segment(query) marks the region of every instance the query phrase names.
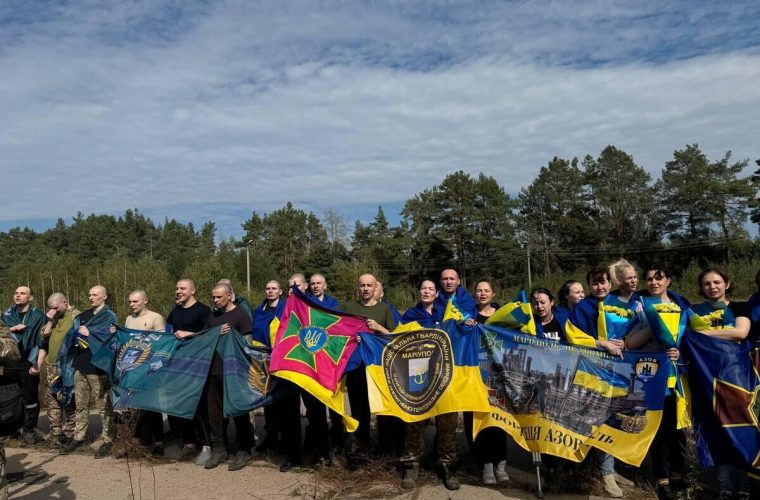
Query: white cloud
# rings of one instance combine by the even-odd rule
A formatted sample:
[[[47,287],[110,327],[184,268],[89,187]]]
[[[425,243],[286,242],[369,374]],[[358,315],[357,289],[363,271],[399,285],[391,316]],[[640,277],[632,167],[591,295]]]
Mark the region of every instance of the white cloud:
[[[288,199],[317,211],[336,206],[352,220],[351,205],[395,204],[434,184],[455,169],[491,174],[514,193],[554,156],[596,155],[607,143],[619,146],[656,175],[675,149],[696,141],[713,158],[731,148],[737,158],[757,157],[756,133],[760,128],[760,55],[750,44],[728,36],[725,24],[715,25],[692,48],[682,39],[717,16],[735,21],[747,13],[738,7],[694,8],[688,22],[680,25],[681,11],[654,3],[634,8],[598,1],[595,8],[569,8],[566,2],[487,4],[479,11],[438,7],[361,6],[348,2],[313,10],[310,2],[249,7],[247,3],[187,7],[183,1],[155,8],[152,3],[127,2],[108,12],[81,5],[44,16],[27,12],[28,23],[12,22],[0,62],[0,160],[5,186],[21,186],[35,204],[21,204],[10,196],[0,199],[0,219],[46,218],[83,212],[119,212],[132,206],[157,214],[162,208],[188,204],[188,214],[205,219],[194,207],[228,203],[263,211],[280,208]],[[757,30],[741,23],[735,32]]]

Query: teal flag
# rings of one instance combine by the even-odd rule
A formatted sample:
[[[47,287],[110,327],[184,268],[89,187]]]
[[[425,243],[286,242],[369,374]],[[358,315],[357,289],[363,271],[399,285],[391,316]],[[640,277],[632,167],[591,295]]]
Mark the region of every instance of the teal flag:
[[[115,334],[102,330],[91,331],[89,343],[93,352],[92,363],[110,375],[113,388],[113,404],[115,409],[134,408],[165,413],[183,418],[193,418],[210,370],[214,351],[223,359],[224,401],[224,416],[237,416],[270,403],[282,394],[276,377],[270,377],[268,349],[253,348],[249,340],[233,329],[225,335],[220,335],[220,327],[210,329],[180,340],[169,333],[133,330],[119,327]]]
[[[61,374],[57,384],[51,387],[51,391],[61,395],[67,402],[73,396],[74,378],[74,369],[73,364],[76,353],[75,345],[78,345],[83,348],[89,348],[89,338],[79,334],[79,326],[86,326],[88,330],[101,332],[100,336],[110,335],[110,326],[117,323],[116,316],[108,305],[104,305],[89,321],[82,324],[80,319],[81,314],[75,318],[73,327],[66,333],[58,355],[57,361]]]
[[[252,346],[248,340],[233,330],[229,333],[221,337],[217,347],[217,351],[223,359],[224,393],[224,414],[227,418],[245,414],[256,408],[268,405],[284,395],[286,391],[295,393],[297,387],[292,384],[283,384],[279,378],[269,374],[270,349]]]
[[[18,333],[11,334],[13,338],[17,341],[21,354],[28,353],[27,359],[30,363],[35,364],[41,341],[43,328],[47,322],[47,318],[42,311],[31,306],[23,316],[23,319],[15,304],[3,312],[1,319],[3,324],[10,328],[22,324],[26,327]]]
[[[158,332],[138,331],[119,328],[116,334],[109,339],[97,333],[90,341],[93,352],[92,363],[109,374],[113,385],[113,404],[115,409],[133,408],[154,411],[188,419],[193,418],[210,369],[212,357],[220,336],[220,326],[179,340],[172,335]]]

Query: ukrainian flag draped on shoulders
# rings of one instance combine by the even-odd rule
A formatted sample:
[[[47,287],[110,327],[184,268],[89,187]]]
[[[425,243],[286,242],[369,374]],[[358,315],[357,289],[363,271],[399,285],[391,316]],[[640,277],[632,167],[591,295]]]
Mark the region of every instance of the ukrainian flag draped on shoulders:
[[[620,300],[615,295],[608,295],[601,302],[593,297],[586,297],[574,307],[565,326],[565,337],[570,344],[588,347],[596,347],[595,340],[605,340],[622,339],[639,323],[635,310],[627,303]]]
[[[669,290],[667,294],[669,301],[664,303],[661,297],[652,296],[645,292],[639,294],[644,314],[654,337],[665,349],[674,348],[680,348],[682,339],[688,325],[690,316],[690,303],[682,296]],[[681,429],[691,425],[690,421],[689,388],[684,365],[671,361],[667,393],[675,392],[677,398],[677,428]]]
[[[439,414],[463,411],[488,412],[490,407],[480,373],[478,353],[480,348],[480,338],[477,325],[471,327],[454,320],[444,321],[438,328],[423,328],[391,335],[361,333],[360,351],[366,367],[370,409],[373,414],[396,416],[407,422],[421,421]]]
[[[471,318],[476,318],[477,314],[477,305],[475,300],[463,287],[458,286],[455,292],[448,298],[441,290],[438,294],[434,302],[432,317],[436,322],[441,323],[446,320],[453,319],[459,321],[465,321]]]
[[[433,328],[437,325],[432,313],[427,310],[423,304],[420,302],[415,305],[407,309],[401,317],[396,327],[392,333],[399,333],[424,328]]]
[[[286,300],[280,296],[273,312],[267,309],[267,299],[263,300],[261,304],[257,306],[253,313],[252,338],[254,345],[258,345],[270,348],[272,347],[285,307]]]
[[[352,432],[358,427],[358,422],[346,414],[345,405],[345,381],[343,374],[351,356],[357,347],[357,333],[362,330],[366,330],[366,319],[325,308],[309,300],[302,292],[294,288],[285,305],[282,317],[275,339],[271,356],[270,371],[278,377],[289,380],[307,391],[330,408],[343,416],[348,431]]]

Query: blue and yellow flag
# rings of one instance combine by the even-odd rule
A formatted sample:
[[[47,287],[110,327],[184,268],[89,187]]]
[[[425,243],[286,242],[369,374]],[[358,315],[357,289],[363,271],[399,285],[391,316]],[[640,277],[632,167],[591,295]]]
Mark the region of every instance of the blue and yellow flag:
[[[432,314],[421,303],[417,303],[416,305],[407,309],[401,317],[392,333],[398,333],[425,328],[434,328],[436,324]]]
[[[549,454],[579,462],[585,457],[591,447],[598,448],[629,464],[639,465],[644,459],[661,421],[669,362],[664,352],[624,352],[624,358],[610,356],[603,350],[579,348],[511,330],[485,325],[479,325],[483,340],[480,352],[480,363],[491,406],[490,413],[475,413],[473,426],[475,434],[487,427],[499,427],[512,436],[517,444],[529,451]]]
[[[573,384],[578,385],[598,393],[602,396],[608,398],[625,397],[628,393],[628,389],[630,385],[630,380],[620,374],[601,366],[584,356],[579,356],[578,364],[573,379]]]
[[[593,297],[587,297],[577,304],[573,309],[565,326],[565,335],[568,342],[574,345],[594,348],[597,340],[605,340],[622,339],[639,323],[635,310],[630,307],[628,303],[623,302],[613,295],[608,295],[602,302]]]
[[[453,319],[457,321],[464,321],[477,316],[477,305],[475,300],[463,287],[459,286],[451,297],[447,297],[442,291],[438,293],[434,302],[432,317],[435,322],[442,323],[443,321]]]
[[[689,320],[689,328],[695,331],[726,329],[734,328],[736,320],[732,310],[724,302],[712,302],[707,301],[691,306]]]
[[[253,315],[252,334],[253,344],[269,348],[271,348],[274,343],[275,336],[280,324],[286,301],[283,297],[280,297],[274,312],[268,311],[266,307],[267,303],[266,299],[254,310]]]
[[[494,312],[487,320],[485,324],[517,330],[527,334],[536,335],[536,326],[533,315],[532,308],[527,296],[526,292],[523,290],[518,293],[513,301],[506,304]]]
[[[703,467],[736,462],[740,459],[753,474],[760,474],[760,403],[758,399],[760,392],[760,343],[736,342],[714,338],[688,329],[684,335],[683,352],[687,362],[693,408],[693,425],[699,458]]]
[[[485,412],[489,411],[487,395],[481,378],[478,357],[480,338],[475,327],[467,327],[455,321],[447,321],[438,329],[420,329],[403,333],[387,335],[360,333],[361,340],[360,347],[362,357],[366,365],[370,407],[373,414],[396,416],[407,422],[421,421],[439,414],[463,411]]]

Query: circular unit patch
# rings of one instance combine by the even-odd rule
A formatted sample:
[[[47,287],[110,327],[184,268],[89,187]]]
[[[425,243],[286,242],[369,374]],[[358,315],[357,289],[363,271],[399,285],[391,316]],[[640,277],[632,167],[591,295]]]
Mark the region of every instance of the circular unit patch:
[[[430,411],[452,381],[454,365],[451,342],[447,334],[441,330],[425,329],[398,335],[388,343],[383,352],[383,360],[384,374],[392,397],[402,410],[411,415],[420,415]]]

